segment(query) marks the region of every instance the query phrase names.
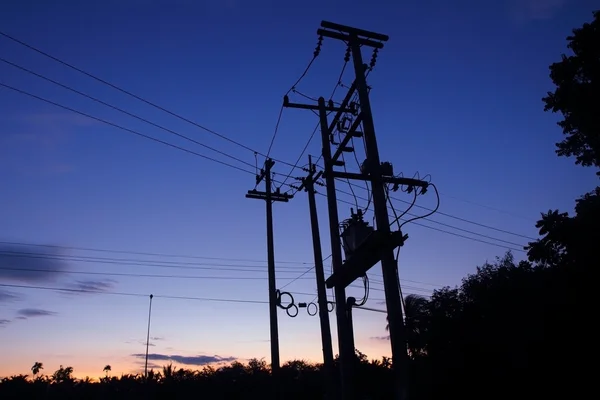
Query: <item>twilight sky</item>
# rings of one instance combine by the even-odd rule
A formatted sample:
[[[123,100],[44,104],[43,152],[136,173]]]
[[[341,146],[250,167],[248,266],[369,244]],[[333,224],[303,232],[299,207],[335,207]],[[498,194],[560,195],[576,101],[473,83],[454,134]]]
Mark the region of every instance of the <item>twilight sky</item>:
[[[283,96],[308,64],[317,41],[316,31],[322,19],[388,34],[390,38],[368,79],[381,156],[406,176],[431,174],[441,193],[440,213],[403,229],[410,237],[400,254],[400,271],[405,293],[429,294],[437,287],[456,284],[477,266],[513,248],[516,259],[525,257],[520,247],[537,234],[534,224],[540,213],[554,207],[571,212],[575,197],[592,188],[594,174],[554,155],[554,143],[562,137],[554,116],[543,112],[542,96],[552,88],[547,66],[561,56],[571,29],[590,19],[595,0],[406,1],[355,1],[131,0],[79,1],[5,0],[0,6],[0,31],[264,154],[270,143]],[[140,371],[145,345],[149,293],[154,294],[151,333],[152,364],[173,363],[194,368],[208,362],[269,357],[264,203],[243,197],[254,186],[254,153],[158,110],[0,35],[0,82],[116,124],[240,167],[248,174],[140,137],[0,86],[0,286],[0,303],[0,376],[28,372],[34,361],[42,361],[48,374],[61,365],[73,365],[76,375],[100,376],[104,365],[111,364],[115,374]],[[278,288],[302,274],[313,262],[306,194],[300,192],[289,204],[274,204]],[[302,310],[295,319],[279,313],[281,359],[321,360],[319,321]],[[342,67],[345,48],[341,42],[325,38],[320,55],[297,91],[312,97],[329,97]],[[272,157],[294,164],[318,120],[310,111],[286,109],[271,153]],[[355,316],[356,347],[374,359],[389,354],[384,314],[357,309]],[[313,301],[316,289],[312,271],[286,287],[298,301]],[[26,72],[15,64],[151,121],[153,126],[83,97]],[[369,307],[382,309],[381,271],[377,265],[372,271]],[[340,218],[346,218],[354,201],[348,186],[339,181]],[[329,255],[326,205],[318,196],[324,255]],[[244,161],[248,166],[155,127],[165,127]],[[397,191],[393,205],[400,212],[412,196]],[[276,162],[276,179],[283,180],[291,167]],[[436,206],[432,192],[419,198],[418,206]],[[95,290],[103,293],[57,292],[43,288]],[[317,136],[307,152],[318,155],[321,147]],[[364,208],[365,189],[352,187]],[[347,68],[342,83],[352,83],[352,68]],[[360,286],[347,291],[359,299],[363,294]],[[311,101],[292,92],[293,101]],[[339,87],[335,99],[342,99],[346,91]],[[351,156],[348,168],[357,169]],[[371,50],[363,49],[367,63]]]

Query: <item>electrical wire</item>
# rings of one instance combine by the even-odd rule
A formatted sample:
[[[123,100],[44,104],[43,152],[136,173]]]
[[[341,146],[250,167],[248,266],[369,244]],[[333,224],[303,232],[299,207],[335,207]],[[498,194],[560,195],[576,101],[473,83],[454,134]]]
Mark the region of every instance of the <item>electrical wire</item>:
[[[20,268],[0,267],[0,271],[27,272],[52,273],[61,274],[89,275],[98,276],[130,277],[145,278],[176,279],[189,279],[212,280],[267,280],[268,276],[262,277],[251,277],[229,276],[204,276],[182,275],[143,274],[137,273],[98,272],[92,271],[80,271],[56,269],[34,268]],[[310,278],[298,278],[301,279],[312,279]]]
[[[158,261],[133,259],[112,258],[100,257],[78,256],[54,255],[46,253],[34,253],[16,252],[0,250],[0,256],[30,259],[40,259],[45,260],[74,262],[93,263],[112,265],[131,266],[150,267],[174,269],[195,270],[224,271],[247,272],[267,272],[267,266],[228,264],[201,263],[162,262]],[[296,274],[301,267],[286,266],[280,273],[291,273]]]
[[[265,260],[245,259],[218,257],[210,257],[190,255],[144,252],[85,247],[52,245],[33,243],[14,242],[6,241],[0,241],[0,245],[22,246],[48,248],[66,250],[84,251],[106,253],[124,254],[174,258],[210,260],[265,263],[260,266],[253,265],[227,264],[188,262],[161,261],[141,259],[97,257],[74,255],[55,255],[48,253],[20,252],[3,250],[0,249],[0,255],[4,254],[9,255],[23,255],[60,257],[69,258],[65,261],[85,261],[93,262],[97,260],[119,262],[132,262],[132,265],[153,266],[183,269],[190,269],[227,270],[215,267],[240,267],[244,272],[246,267],[260,269],[262,272],[267,266]],[[312,263],[306,262],[276,260],[277,269],[301,269],[303,273],[305,269],[299,265],[309,265]],[[443,285],[419,281],[403,279],[408,282],[436,287],[443,287]],[[299,266],[282,266],[278,264],[293,264]],[[381,277],[382,276],[371,272],[371,276]],[[370,279],[371,282],[382,283],[376,280]],[[328,255],[325,260],[329,259],[332,255]]]
[[[25,42],[18,39],[4,32],[0,31],[0,35],[14,42],[35,52],[56,62],[118,91],[148,105],[196,127],[202,130],[247,150],[262,156],[268,158],[266,154],[261,152],[218,132],[191,120],[179,114],[142,97],[124,89],[108,81],[75,66]],[[275,161],[282,164],[292,166],[293,164],[270,157]]]
[[[317,46],[314,51],[312,58],[303,72],[293,85],[288,90],[285,95],[286,97],[291,92],[295,90],[297,86],[307,74],[317,57],[319,56],[323,39],[320,35]],[[283,102],[282,103],[277,120],[274,132],[270,142],[266,156],[266,159],[268,159],[270,155],[274,142],[278,133],[279,128],[284,108]]]
[[[255,167],[252,163],[247,162],[239,158],[214,148],[187,136],[165,127],[155,123],[137,115],[110,104],[92,96],[40,74],[0,57],[0,61],[5,63],[39,78],[45,80],[79,95],[117,111],[153,126],[167,132],[222,155],[246,165],[246,166]]]
[[[426,225],[416,222],[412,222],[413,225],[419,226],[428,229],[437,231],[443,233],[473,241],[498,247],[511,250],[525,253],[526,251],[521,248],[512,247],[479,239],[467,236],[453,232],[430,226]],[[339,203],[344,203],[353,206],[354,204],[350,202],[341,199],[337,199]],[[486,236],[475,232],[467,231],[473,234],[481,236]],[[490,237],[491,239],[503,242],[507,242],[496,238]],[[317,194],[326,197],[326,195],[321,193],[317,192]],[[460,228],[453,227],[451,228],[466,231]],[[521,246],[520,244],[510,243],[516,246]]]
[[[50,287],[30,285],[4,284],[0,284],[0,287],[18,288],[27,289],[45,290],[52,291],[78,293],[83,293],[107,295],[114,295],[149,298],[147,297],[150,295],[138,293],[125,292],[103,291],[99,291],[83,289],[65,288]],[[256,300],[233,299],[215,298],[210,298],[187,296],[164,295],[158,294],[153,294],[154,298],[185,300],[192,300],[212,302],[240,303],[253,304],[268,304],[268,301]]]
[[[266,154],[260,152],[228,137],[204,126],[152,102],[101,78],[58,58],[4,32],[0,31],[0,35],[14,42],[56,62],[127,95],[147,104],[155,108],[207,132],[247,150],[267,158]],[[523,235],[482,224],[438,211],[438,214],[476,225],[486,228],[536,241],[536,239]],[[478,203],[468,200],[446,195],[448,197],[495,211],[516,217],[529,220],[530,219],[524,217],[515,215],[503,210]],[[293,167],[295,165],[285,161],[276,159],[271,157],[276,162]],[[373,66],[367,70],[366,77],[373,71]],[[340,87],[346,87],[342,82]],[[426,208],[421,206],[416,206],[420,208]],[[392,200],[404,201],[398,199]]]
[[[508,244],[514,246],[525,247],[524,245],[487,235],[462,228],[431,219],[429,222],[467,233],[477,236]],[[491,243],[459,234],[430,226],[425,225],[418,223],[413,223],[413,225],[419,226],[460,237],[484,243],[490,244]],[[495,244],[492,245],[515,250],[517,251],[524,252],[523,248],[517,249],[502,245]],[[352,194],[341,189],[336,188],[337,192],[351,196]],[[344,200],[338,199],[339,202],[345,203],[353,206],[354,204]],[[418,217],[414,214],[408,212],[407,215]],[[357,196],[359,199],[368,200],[363,197]],[[402,202],[410,204],[410,202],[402,201]],[[432,209],[428,209],[426,210],[433,211]],[[436,213],[441,214],[437,210]],[[359,186],[353,185],[356,187],[361,187]],[[343,180],[337,179],[343,182]],[[414,206],[418,208],[418,205]],[[321,195],[320,193],[316,193]]]
[[[6,241],[0,241],[0,244],[12,246],[26,246],[48,248],[67,250],[84,251],[106,253],[125,254],[149,256],[173,258],[194,259],[230,261],[245,262],[268,263],[264,260],[235,258],[217,257],[211,257],[192,255],[187,255],[163,253],[147,252],[132,251],[98,248],[54,245],[34,243],[30,243]],[[288,264],[307,265],[312,264],[307,262],[293,261],[288,261],[276,260],[276,264]],[[191,263],[194,265],[205,265],[203,264],[199,264]]]
[[[414,191],[413,190],[414,194],[413,200],[409,207],[399,216],[398,216],[391,200],[389,196],[389,190],[387,186],[384,188],[386,189],[387,199],[390,206],[393,212],[395,219],[389,224],[392,225],[397,222],[399,223],[400,219],[405,215],[413,208],[415,204],[417,199],[418,193],[416,189]],[[401,228],[400,224],[399,226],[399,230]]]
[[[424,215],[420,216],[417,216],[411,219],[404,221],[399,227],[400,230],[405,224],[421,219],[424,219],[436,213],[439,208],[440,204],[440,198],[438,190],[435,184],[431,183],[430,182],[429,186],[433,187],[436,195],[437,203],[435,208],[428,213]],[[416,199],[416,194],[415,197]]]
[[[314,266],[313,266],[309,268],[297,277],[293,279],[280,288],[279,289],[281,290],[287,287],[300,279],[302,279],[302,277],[311,271],[316,267]],[[323,262],[332,257],[330,255],[323,259]]]
[[[363,306],[367,302],[369,298],[370,284],[368,276],[365,274],[366,275],[362,277],[364,288],[364,295],[362,299],[354,305],[357,306]]]
[[[316,125],[296,161],[287,175],[280,186],[280,188],[284,185],[294,172],[312,141],[316,133],[320,126],[320,120]],[[338,80],[331,93],[328,99],[332,100],[337,90],[341,85],[341,83],[348,61],[349,60],[345,60],[340,73]],[[315,164],[318,163],[322,155],[320,155]],[[312,99],[308,96],[305,96],[310,99]],[[303,94],[297,92],[301,95]],[[314,99],[311,100],[315,101]]]
[[[28,92],[0,82],[0,86],[28,96],[44,102],[72,112],[102,123],[149,140],[168,146],[205,159],[240,171],[254,175],[253,172],[234,165],[196,152],[174,144],[153,137],[145,134],[122,126],[103,119],[55,102]]]
[[[531,240],[536,240],[536,238],[502,229],[460,217],[450,214],[442,212],[438,210],[436,214],[440,215],[477,226],[495,231],[506,234]],[[400,202],[407,204],[410,204],[410,202],[399,198],[391,197],[392,200]],[[431,211],[433,209],[419,205],[415,205],[416,208],[419,208],[427,211]],[[365,190],[362,186],[355,184],[352,186]],[[344,182],[341,178],[336,178],[336,180]],[[439,223],[438,221],[431,220],[431,222]],[[452,227],[450,224],[446,226]]]

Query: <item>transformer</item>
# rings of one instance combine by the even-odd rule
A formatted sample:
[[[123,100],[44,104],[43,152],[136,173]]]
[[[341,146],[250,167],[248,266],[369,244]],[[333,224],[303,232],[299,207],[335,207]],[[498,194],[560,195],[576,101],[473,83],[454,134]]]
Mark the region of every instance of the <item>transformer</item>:
[[[341,223],[341,233],[342,245],[345,255],[345,259],[349,260],[352,256],[373,232],[375,230],[368,223],[363,220],[363,214],[361,210],[357,210],[355,214],[353,209],[351,209],[351,218],[350,218]]]

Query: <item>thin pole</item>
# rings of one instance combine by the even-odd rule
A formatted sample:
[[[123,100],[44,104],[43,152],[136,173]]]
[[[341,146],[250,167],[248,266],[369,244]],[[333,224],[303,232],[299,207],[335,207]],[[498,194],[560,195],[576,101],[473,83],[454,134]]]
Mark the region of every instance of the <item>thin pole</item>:
[[[147,375],[148,357],[149,346],[150,328],[151,319],[152,303],[153,296],[154,295],[150,294],[149,299],[150,297],[149,306],[148,324],[147,333],[146,350],[145,359],[145,370],[144,374],[146,380],[147,379]]]
[[[309,207],[312,235],[318,298],[318,303],[322,343],[325,376],[328,390],[329,398],[333,399],[334,387],[332,338],[329,317],[325,279],[324,274],[323,259],[319,227],[314,188],[315,170],[311,156],[309,156],[310,175],[304,180],[309,200]]]

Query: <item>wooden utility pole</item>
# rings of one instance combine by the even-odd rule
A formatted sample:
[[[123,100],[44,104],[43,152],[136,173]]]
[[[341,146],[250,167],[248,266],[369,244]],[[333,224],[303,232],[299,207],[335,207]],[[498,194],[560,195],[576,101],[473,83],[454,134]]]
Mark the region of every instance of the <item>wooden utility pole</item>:
[[[274,160],[266,159],[264,167],[256,178],[256,186],[264,179],[265,181],[265,191],[250,190],[246,195],[247,198],[265,200],[266,204],[267,238],[268,274],[269,307],[270,319],[271,368],[274,385],[275,397],[278,398],[279,394],[279,376],[280,364],[279,345],[277,315],[277,302],[276,287],[273,226],[272,207],[273,202],[277,201],[282,202],[288,202],[291,196],[277,191],[272,194],[271,170],[274,164]]]
[[[388,36],[323,21],[321,25],[324,29],[317,30],[320,35],[345,41],[350,46],[355,73],[355,81],[359,99],[364,139],[366,146],[367,160],[364,173],[366,173],[371,183],[374,211],[377,229],[382,236],[388,236],[391,232],[387,207],[387,200],[384,183],[382,178],[381,167],[367,84],[365,75],[366,67],[363,63],[361,45],[371,45],[376,48],[382,47],[381,43],[376,41],[388,41]],[[383,277],[392,353],[393,367],[395,373],[396,395],[397,400],[406,400],[408,396],[408,360],[407,347],[400,293],[397,278],[397,262],[394,256],[394,249],[388,247],[380,249],[380,254]]]
[[[314,185],[321,175],[321,172],[317,173],[311,157],[309,155],[309,172],[308,176],[302,179],[302,184],[297,190],[305,189],[308,194],[314,256],[317,287],[319,313],[325,376],[327,387],[327,397],[332,400],[335,392],[333,362],[333,355],[332,340],[329,316],[327,296],[324,271],[323,260],[317,211]]]
[[[339,231],[339,219],[337,205],[337,198],[333,173],[333,167],[331,151],[329,140],[331,130],[328,125],[327,112],[324,97],[319,97],[318,106],[322,138],[322,152],[324,164],[329,220],[333,272],[341,272],[342,264],[342,252]],[[340,359],[341,387],[341,399],[346,400],[354,399],[353,380],[354,350],[350,324],[348,319],[345,287],[339,285],[335,287],[336,313],[338,332],[338,342]]]
[[[309,105],[289,102],[288,97],[284,97],[284,107],[305,109],[318,111],[319,115],[323,149],[322,153],[324,164],[324,175],[326,183],[332,265],[334,273],[342,274],[342,252],[339,231],[339,221],[334,177],[331,150],[329,140],[330,134],[343,114],[351,111],[348,107],[351,97],[357,87],[353,84],[341,105],[337,107],[332,104],[326,105],[323,97],[319,98],[318,105]],[[352,377],[355,351],[353,345],[347,312],[345,286],[335,285],[336,315],[340,364],[340,398],[344,400],[350,400],[354,398]],[[327,112],[337,112],[336,116],[329,125]]]
[[[317,35],[340,40],[348,44],[352,57],[356,77],[339,108],[330,100],[327,106],[324,97],[318,98],[318,105],[292,103],[284,96],[284,106],[318,111],[321,126],[324,167],[324,176],[326,181],[332,253],[333,273],[326,281],[327,288],[335,288],[338,337],[340,352],[342,399],[352,399],[352,369],[354,361],[353,329],[351,325],[351,308],[355,299],[351,298],[346,301],[345,288],[379,262],[382,266],[391,340],[396,400],[408,400],[408,356],[399,285],[397,279],[397,261],[394,257],[394,249],[403,245],[408,236],[391,230],[388,218],[386,184],[405,185],[415,188],[420,187],[424,192],[429,184],[425,181],[394,176],[392,164],[380,162],[365,73],[367,69],[362,60],[361,45],[374,48],[373,66],[376,53],[389,36],[328,22],[323,20]],[[355,246],[342,262],[335,182],[336,178],[359,180],[371,182],[376,227]],[[362,165],[360,173],[334,171],[334,166],[344,166],[343,160],[339,160],[342,153],[355,151],[350,145],[352,138],[365,136],[367,159]],[[346,136],[339,143],[335,143],[330,139],[336,128]],[[360,229],[367,229],[354,224],[348,235],[357,235]],[[358,106],[350,101],[356,91],[360,102]],[[337,112],[328,127],[328,112]],[[344,123],[352,113],[350,128],[346,130]],[[331,151],[331,144],[338,145],[334,155]],[[362,124],[363,132],[358,131]]]
[[[327,288],[335,288],[342,385],[342,399],[352,398],[351,380],[354,361],[353,329],[351,325],[351,309],[354,299],[346,301],[345,288],[380,261],[382,267],[395,377],[394,382],[397,400],[408,400],[408,356],[399,285],[397,279],[397,261],[394,256],[394,249],[403,245],[408,236],[399,231],[391,231],[387,209],[386,184],[403,185],[427,189],[428,183],[424,181],[394,176],[392,164],[380,162],[365,73],[367,69],[362,60],[361,45],[374,48],[373,66],[377,52],[389,38],[385,35],[323,21],[317,35],[338,39],[348,44],[351,53],[355,72],[355,78],[339,108],[331,100],[327,106],[324,97],[319,97],[317,105],[290,103],[288,98],[284,97],[284,106],[318,111],[321,123],[324,169],[324,176],[326,180],[333,265],[334,272],[326,281]],[[336,178],[371,181],[376,226],[351,252],[346,254],[346,260],[342,263],[335,183]],[[367,160],[362,164],[360,173],[334,171],[334,166],[344,166],[343,160],[339,160],[342,153],[355,151],[349,144],[354,137],[364,137]],[[339,143],[334,143],[330,138],[336,128],[346,136]],[[352,123],[348,130],[343,126],[348,114],[352,114]],[[356,91],[358,93],[359,105],[349,102]],[[358,234],[361,228],[354,225],[349,235]],[[328,112],[337,112],[328,127]],[[334,155],[331,151],[331,144],[338,145]],[[358,131],[361,124],[363,132]]]

